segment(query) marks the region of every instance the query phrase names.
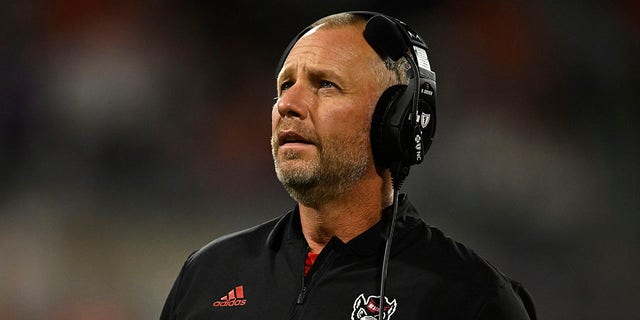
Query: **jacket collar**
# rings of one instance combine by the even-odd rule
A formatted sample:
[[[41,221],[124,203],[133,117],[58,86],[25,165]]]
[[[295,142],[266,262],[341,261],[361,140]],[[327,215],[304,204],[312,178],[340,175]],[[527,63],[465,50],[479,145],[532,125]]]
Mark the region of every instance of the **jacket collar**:
[[[384,209],[382,213],[382,219],[376,224],[347,243],[342,243],[337,237],[334,241],[341,244],[349,250],[358,255],[369,255],[381,252],[381,248],[383,249],[393,208],[391,206]],[[266,241],[266,245],[273,250],[279,250],[282,244],[289,243],[301,245],[306,245],[306,241],[302,233],[299,212],[299,207],[296,205],[293,210],[280,217],[271,231]],[[422,223],[415,208],[408,199],[407,195],[403,193],[399,196],[398,211],[393,247],[395,248],[401,245],[402,241],[396,241],[406,237],[410,231]]]

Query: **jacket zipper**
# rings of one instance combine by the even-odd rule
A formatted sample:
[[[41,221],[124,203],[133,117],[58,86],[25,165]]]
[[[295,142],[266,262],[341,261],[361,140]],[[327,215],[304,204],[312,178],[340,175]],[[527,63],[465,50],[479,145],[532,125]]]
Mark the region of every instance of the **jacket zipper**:
[[[303,273],[301,285],[301,290],[297,298],[296,303],[298,305],[302,305],[304,302],[307,292],[307,278],[304,272],[305,266],[303,262]],[[306,260],[306,256],[308,253],[310,249],[311,248],[307,246],[305,253],[305,262]]]
[[[306,296],[307,287],[304,285],[303,285],[300,293],[299,294],[296,302],[298,305],[302,305]]]
[[[303,265],[303,269],[302,284],[301,289],[296,300],[296,304],[292,311],[291,319],[294,319],[299,310],[305,302],[307,295],[308,297],[309,292],[313,285],[317,280],[316,278],[323,274],[328,267],[328,266],[332,265],[332,261],[334,258],[335,253],[332,252],[334,244],[335,239],[331,239],[327,245],[323,248],[324,254],[328,255],[319,260],[316,260],[316,262],[321,264],[311,267],[314,269],[313,272],[310,270],[308,275],[304,276],[304,262]],[[306,252],[311,248],[307,247]],[[305,258],[306,260],[306,253]]]
[[[316,283],[318,277],[325,273],[327,268],[331,265],[333,260],[335,257],[335,252],[333,252],[335,244],[336,239],[334,238],[329,241],[325,246],[322,253],[319,253],[324,256],[318,259],[314,264],[308,275],[304,275],[304,271],[303,273],[301,290],[297,298],[296,303],[300,305],[304,304],[306,298],[312,285],[312,283]],[[307,247],[307,252],[311,248]],[[305,257],[306,260],[306,254]]]
[[[301,288],[297,298],[290,311],[289,315],[289,319],[296,319],[299,317],[298,314],[300,306],[301,305],[303,304],[306,296],[307,289],[307,285],[305,280],[304,269],[304,261],[303,259],[302,270],[302,275]],[[306,253],[307,253],[309,249],[308,245],[307,247],[305,247],[305,254],[304,256],[306,260]]]

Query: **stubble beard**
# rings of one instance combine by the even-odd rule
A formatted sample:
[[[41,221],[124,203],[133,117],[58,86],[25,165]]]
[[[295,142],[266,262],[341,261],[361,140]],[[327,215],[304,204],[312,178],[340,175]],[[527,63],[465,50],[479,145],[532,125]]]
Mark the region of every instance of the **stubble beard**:
[[[321,142],[315,144],[317,151],[312,159],[302,159],[299,151],[293,150],[287,150],[278,154],[277,138],[272,136],[272,155],[274,160],[275,170],[278,178],[292,198],[306,206],[315,207],[335,199],[349,190],[364,176],[371,161],[367,151],[368,135],[361,132],[347,144],[348,138],[333,136]]]

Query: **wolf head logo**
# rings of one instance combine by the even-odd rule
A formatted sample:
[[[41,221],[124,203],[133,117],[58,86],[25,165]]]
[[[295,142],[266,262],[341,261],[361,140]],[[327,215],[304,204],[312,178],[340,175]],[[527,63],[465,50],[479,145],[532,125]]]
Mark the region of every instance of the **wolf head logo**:
[[[379,305],[379,296],[370,296],[365,299],[364,294],[360,294],[356,299],[353,306],[353,311],[351,316],[351,320],[378,320],[378,315],[381,309]],[[396,300],[391,301],[385,296],[385,304],[382,309],[383,315],[383,320],[390,320],[392,315],[394,314],[396,310],[397,304]]]

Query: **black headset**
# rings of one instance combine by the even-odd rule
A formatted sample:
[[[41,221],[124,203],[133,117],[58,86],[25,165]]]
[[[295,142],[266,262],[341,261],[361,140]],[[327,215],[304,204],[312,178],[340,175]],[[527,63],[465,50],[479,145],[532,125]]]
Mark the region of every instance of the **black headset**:
[[[362,36],[383,60],[389,58],[395,62],[404,56],[411,67],[409,71],[410,80],[408,84],[393,85],[384,91],[377,102],[372,119],[371,130],[371,144],[375,162],[378,167],[390,168],[395,185],[398,189],[409,172],[409,167],[422,162],[433,140],[436,124],[436,77],[430,66],[427,55],[428,48],[424,40],[409,26],[396,18],[372,11],[351,11],[347,13],[360,16],[368,20]],[[277,77],[290,51],[297,41],[313,27],[309,26],[303,30],[288,44],[277,66],[276,73]]]

